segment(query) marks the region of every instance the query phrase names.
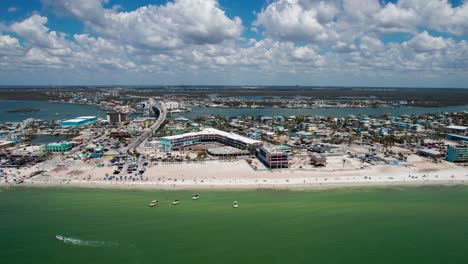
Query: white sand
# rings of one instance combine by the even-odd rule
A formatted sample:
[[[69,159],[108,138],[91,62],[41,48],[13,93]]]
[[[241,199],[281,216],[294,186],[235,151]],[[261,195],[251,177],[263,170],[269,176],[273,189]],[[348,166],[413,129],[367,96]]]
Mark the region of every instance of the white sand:
[[[214,188],[228,189],[247,188],[255,189],[260,188],[290,189],[363,186],[412,185],[441,184],[468,184],[468,168],[445,162],[436,164],[417,156],[411,155],[407,164],[394,166],[390,165],[380,165],[372,166],[353,159],[348,159],[343,168],[342,157],[330,158],[328,166],[324,168],[290,169],[255,171],[244,159],[232,162],[208,161],[201,163],[158,164],[150,166],[143,177],[144,181],[111,181],[103,179],[106,174],[112,174],[114,168],[110,167],[97,168],[93,163],[86,164],[80,161],[64,161],[59,164],[65,165],[58,167],[56,163],[51,163],[32,168],[9,172],[10,175],[20,175],[19,178],[23,177],[40,168],[47,170],[44,174],[25,180],[25,184],[32,185],[48,186],[67,185],[89,187],[116,188],[188,189],[201,188],[205,189]]]

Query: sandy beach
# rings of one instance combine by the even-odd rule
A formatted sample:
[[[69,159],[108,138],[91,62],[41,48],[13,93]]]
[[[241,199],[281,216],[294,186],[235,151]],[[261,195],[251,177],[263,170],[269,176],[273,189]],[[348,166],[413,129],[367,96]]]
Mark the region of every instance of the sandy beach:
[[[151,164],[142,179],[135,180],[103,179],[107,175],[112,175],[113,168],[103,162],[104,166],[98,167],[93,163],[84,163],[80,161],[66,160],[61,161],[59,166],[55,163],[47,163],[21,170],[7,170],[8,174],[24,180],[23,185],[34,186],[67,186],[109,188],[139,188],[162,189],[260,189],[264,188],[273,189],[302,189],[374,186],[464,184],[468,184],[468,171],[466,167],[456,165],[446,162],[436,164],[418,156],[410,155],[407,163],[396,165],[384,165],[364,166],[356,160],[348,159],[343,166],[341,158],[329,159],[329,165],[324,168],[263,170],[256,170],[244,160],[228,161],[207,161],[199,163],[165,163]],[[33,177],[27,177],[38,170],[44,171]]]

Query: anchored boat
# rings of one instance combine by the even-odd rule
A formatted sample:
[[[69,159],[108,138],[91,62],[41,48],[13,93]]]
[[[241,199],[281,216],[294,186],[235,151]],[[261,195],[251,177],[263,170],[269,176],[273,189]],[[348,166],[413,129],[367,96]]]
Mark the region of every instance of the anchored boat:
[[[177,205],[181,202],[178,200],[174,200],[172,203],[172,205]]]
[[[239,206],[238,202],[236,201],[234,201],[233,204],[233,208],[238,208]]]
[[[159,204],[159,201],[157,200],[153,200],[149,205],[149,207],[154,207]]]
[[[197,200],[201,197],[199,195],[195,194],[193,195],[192,196],[192,200]]]

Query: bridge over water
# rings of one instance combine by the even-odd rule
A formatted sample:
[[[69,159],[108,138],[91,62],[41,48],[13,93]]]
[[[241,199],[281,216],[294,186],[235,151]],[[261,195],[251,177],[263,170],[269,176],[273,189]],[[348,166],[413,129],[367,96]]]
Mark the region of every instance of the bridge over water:
[[[132,155],[136,155],[140,154],[135,149],[144,141],[155,131],[157,131],[166,119],[166,116],[167,112],[164,106],[164,105],[159,102],[157,102],[154,98],[150,97],[149,99],[150,109],[150,115],[154,115],[157,119],[153,125],[149,128],[129,145],[127,150],[128,154]]]

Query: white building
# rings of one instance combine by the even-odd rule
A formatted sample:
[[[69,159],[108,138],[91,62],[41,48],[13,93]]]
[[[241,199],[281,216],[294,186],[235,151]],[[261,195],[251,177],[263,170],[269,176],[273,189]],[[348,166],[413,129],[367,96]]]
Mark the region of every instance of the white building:
[[[223,131],[213,128],[206,128],[202,130],[197,132],[191,132],[179,135],[161,137],[161,145],[164,151],[170,151],[192,145],[216,141],[229,146],[244,150],[252,150],[262,145],[262,141],[256,140],[249,138],[233,133]]]
[[[162,103],[166,109],[167,110],[169,111],[179,109],[180,107],[180,103],[175,101],[167,101]]]
[[[148,110],[150,106],[148,101],[142,101],[136,104],[136,108],[141,111],[146,110]]]
[[[110,93],[111,96],[114,97],[119,97],[120,95],[119,91],[117,90],[112,90]]]

